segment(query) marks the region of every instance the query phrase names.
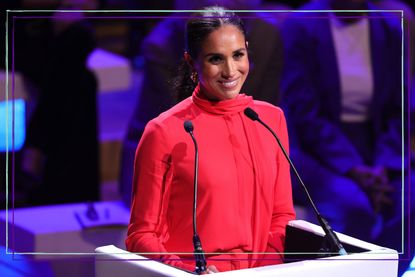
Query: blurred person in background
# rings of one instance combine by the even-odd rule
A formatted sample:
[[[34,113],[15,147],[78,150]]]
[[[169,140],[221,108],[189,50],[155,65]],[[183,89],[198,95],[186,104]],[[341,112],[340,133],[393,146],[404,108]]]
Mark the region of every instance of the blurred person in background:
[[[415,17],[413,9],[409,5],[404,2],[397,0],[371,0],[371,3],[380,9],[391,10],[402,10],[403,12],[405,39],[407,49],[405,49],[406,53],[409,63],[407,64],[408,68],[409,80],[408,86],[410,97],[409,96],[410,114],[410,120],[411,124],[410,126],[411,134],[410,132],[411,140],[411,157],[414,162],[415,156],[415,93],[414,95],[415,88],[414,84],[415,80]],[[401,19],[401,14],[395,14],[399,23]]]
[[[22,170],[27,182],[27,205],[40,205],[92,201],[99,200],[97,109],[96,103],[97,85],[94,74],[86,66],[87,57],[95,47],[94,35],[82,12],[62,12],[56,11],[51,19],[50,24],[51,35],[47,50],[47,59],[41,64],[37,64],[41,77],[39,83],[39,98],[28,127],[27,138],[23,152]],[[60,10],[73,10],[94,9],[98,6],[95,0],[63,0],[58,8]]]
[[[407,146],[406,135],[402,136],[402,130],[401,41],[401,26],[392,14],[359,12],[350,13],[316,13],[297,14],[286,20],[282,31],[285,54],[285,60],[282,81],[282,104],[286,112],[290,135],[291,155],[321,212],[329,221],[335,230],[358,238],[403,251],[401,233],[405,231],[405,243],[409,235],[407,225],[402,231],[402,205],[407,209],[409,200],[413,201],[415,196],[409,196],[408,163],[401,147]],[[303,10],[364,10],[377,9],[365,0],[315,0],[302,7]],[[293,184],[295,204],[303,202],[305,207],[309,206],[306,199],[301,200],[304,193],[298,185]],[[410,215],[406,213],[405,225]],[[403,185],[401,173],[405,173]],[[401,198],[404,190],[404,204]]]

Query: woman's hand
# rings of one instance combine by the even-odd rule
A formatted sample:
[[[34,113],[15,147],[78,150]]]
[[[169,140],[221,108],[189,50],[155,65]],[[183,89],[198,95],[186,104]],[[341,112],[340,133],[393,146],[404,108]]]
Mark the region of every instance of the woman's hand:
[[[200,275],[209,274],[218,273],[219,272],[215,265],[209,265],[206,270],[207,271],[202,272],[202,274]]]

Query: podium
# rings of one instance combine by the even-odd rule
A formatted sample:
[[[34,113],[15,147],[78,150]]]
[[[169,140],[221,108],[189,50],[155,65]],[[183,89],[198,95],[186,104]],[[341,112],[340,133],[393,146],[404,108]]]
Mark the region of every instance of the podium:
[[[216,273],[215,276],[221,277],[240,276],[252,276],[259,277],[276,276],[283,277],[287,276],[294,277],[306,276],[311,277],[333,276],[340,277],[355,277],[364,276],[393,277],[397,276],[398,264],[398,254],[396,250],[385,248],[339,233],[337,235],[348,253],[346,256],[338,256],[322,257],[318,251],[323,241],[324,233],[320,226],[301,220],[292,220],[287,227],[285,257],[287,261],[283,264]],[[145,277],[168,276],[176,277],[183,276],[193,276],[193,274],[118,248],[113,245],[98,247],[96,250],[97,254],[95,258],[95,272],[97,277],[116,276],[141,276]]]

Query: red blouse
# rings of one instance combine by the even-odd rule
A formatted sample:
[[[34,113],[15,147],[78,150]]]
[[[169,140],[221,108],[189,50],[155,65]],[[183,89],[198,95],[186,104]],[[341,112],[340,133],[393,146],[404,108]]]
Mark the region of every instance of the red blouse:
[[[272,135],[257,122],[253,122],[242,113],[247,106],[253,108],[263,120],[274,129],[284,146],[288,149],[288,137],[285,120],[282,110],[268,103],[257,101],[243,94],[234,99],[217,102],[211,102],[202,98],[197,88],[193,95],[151,121],[147,125],[136,152],[131,217],[126,243],[128,251],[137,252],[154,259],[160,259],[168,264],[192,271],[195,267],[192,239],[193,233],[192,221],[193,197],[194,146],[189,134],[185,132],[183,125],[185,120],[192,120],[194,127],[194,132],[199,148],[199,166],[197,220],[197,229],[209,264],[213,264],[221,271],[281,263],[280,255],[275,252],[283,252],[286,223],[295,218],[292,200],[289,166]]]

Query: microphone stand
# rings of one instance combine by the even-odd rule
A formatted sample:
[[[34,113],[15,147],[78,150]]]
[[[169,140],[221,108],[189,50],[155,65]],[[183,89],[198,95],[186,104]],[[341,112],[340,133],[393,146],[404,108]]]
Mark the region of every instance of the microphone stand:
[[[321,250],[328,252],[335,252],[341,255],[347,255],[347,253],[336,235],[326,219],[320,214],[313,201],[309,193],[307,188],[301,178],[290,158],[275,132],[265,123],[261,120],[256,112],[250,108],[245,108],[244,112],[247,117],[254,121],[258,121],[262,125],[268,130],[269,130],[276,140],[285,157],[289,163],[301,185],[306,193],[307,196],[316,215],[319,222],[325,233],[326,239],[329,245],[329,249],[322,248]]]
[[[202,247],[201,241],[197,232],[196,216],[197,206],[197,191],[198,185],[197,187],[198,179],[198,145],[193,133],[193,125],[191,121],[185,121],[184,124],[185,131],[189,133],[193,141],[195,149],[195,155],[194,178],[194,186],[193,209],[193,238],[194,254],[196,266],[195,268],[195,272],[200,275],[202,272],[206,271],[206,265],[207,265],[204,253]]]

